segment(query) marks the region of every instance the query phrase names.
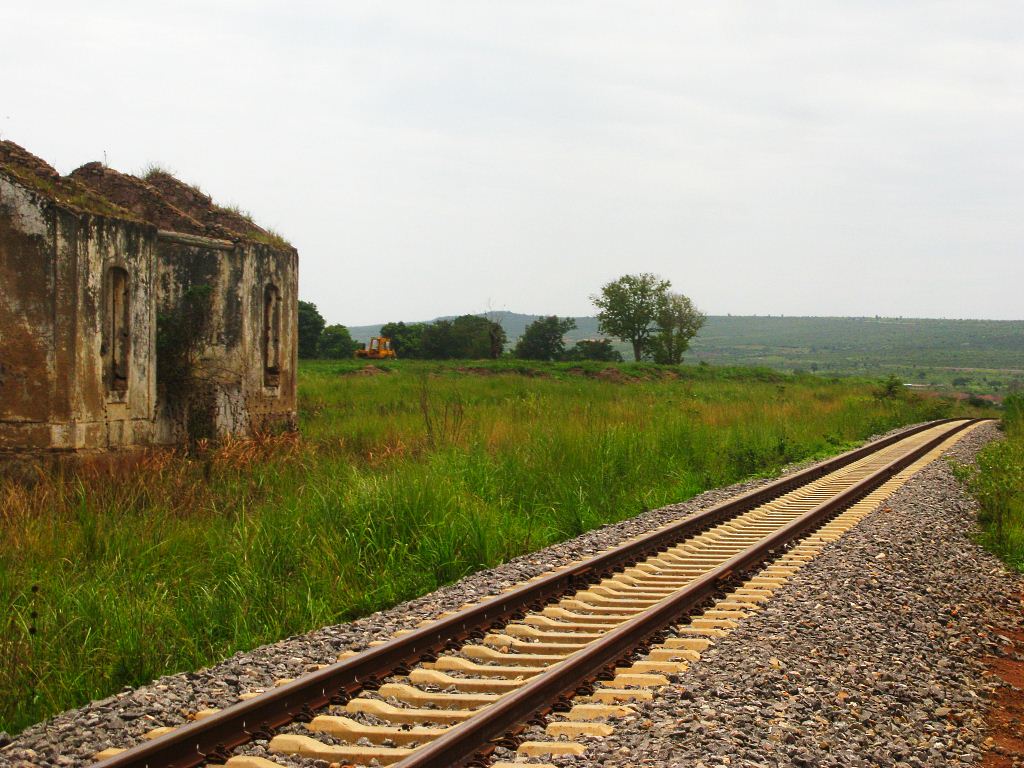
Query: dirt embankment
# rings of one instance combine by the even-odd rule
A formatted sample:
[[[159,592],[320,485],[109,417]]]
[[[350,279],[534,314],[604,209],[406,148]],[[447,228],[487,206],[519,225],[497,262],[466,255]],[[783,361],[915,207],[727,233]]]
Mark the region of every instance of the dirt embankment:
[[[1024,765],[1024,629],[1018,628],[999,633],[1004,641],[1000,654],[987,656],[984,660],[989,672],[1001,683],[990,706],[987,722],[990,731],[987,751],[982,762],[983,768],[1008,768]],[[1021,603],[1024,613],[1024,593]]]

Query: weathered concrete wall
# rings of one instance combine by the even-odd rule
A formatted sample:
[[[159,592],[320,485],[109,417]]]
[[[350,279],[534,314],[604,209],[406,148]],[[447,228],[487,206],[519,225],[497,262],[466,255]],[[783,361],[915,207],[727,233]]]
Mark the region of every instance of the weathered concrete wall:
[[[11,142],[0,142],[0,450],[88,450],[215,439],[296,425],[297,310],[297,252],[278,237],[262,229],[240,214],[214,205],[208,196],[164,174],[151,183],[92,162],[66,177]]]
[[[170,443],[203,437],[221,437],[294,426],[296,406],[297,324],[297,256],[280,254],[264,246],[161,233],[158,251],[158,322],[168,327],[190,314],[202,324],[186,379],[172,371],[158,379],[158,440]],[[276,386],[265,385],[262,341],[265,286],[276,285],[282,292],[280,368]],[[198,303],[209,312],[205,319]]]
[[[55,282],[61,266],[55,263],[53,248],[54,221],[47,209],[47,201],[0,173],[0,448],[47,448],[51,442],[50,417],[61,410],[56,404],[67,399],[63,387],[66,379],[58,381],[56,377],[57,364],[54,340],[54,322]]]
[[[71,344],[73,350],[72,379],[74,383],[71,406],[75,424],[70,448],[109,448],[150,444],[153,440],[153,420],[155,400],[155,314],[154,291],[156,232],[152,226],[91,215],[77,215],[57,209],[57,249],[68,251],[74,264],[75,290],[73,295],[74,327]],[[112,268],[123,269],[127,279],[127,380],[123,391],[113,388],[107,371],[109,354],[104,349],[109,331],[104,329],[111,289],[109,282]]]
[[[153,368],[154,316],[152,289],[156,230],[150,226],[67,210],[0,172],[0,277],[5,288],[0,296],[0,449],[73,449],[104,448],[148,443],[152,438],[155,373]],[[111,265],[127,272],[127,311],[131,342],[128,352],[127,384],[123,391],[111,392],[104,377],[102,346],[103,330],[104,280]]]
[[[256,362],[246,367],[244,391],[246,407],[253,428],[263,430],[295,426],[297,410],[298,320],[298,256],[295,250],[285,253],[261,244],[250,243],[245,245],[244,262],[246,266],[244,315],[248,329],[243,335],[247,343],[246,358]],[[280,325],[278,329],[280,366],[275,385],[268,385],[264,369],[264,307],[266,287],[273,285],[278,289],[280,297]]]
[[[242,378],[247,362],[243,354],[244,344],[241,303],[244,281],[244,267],[240,253],[232,242],[163,233],[158,249],[159,321],[164,328],[171,329],[176,323],[190,329],[183,340],[195,345],[186,352],[187,370],[175,371],[163,366],[157,380],[160,397],[158,429],[161,441],[171,443],[249,433],[242,395]],[[181,351],[158,347],[158,354],[181,356]]]

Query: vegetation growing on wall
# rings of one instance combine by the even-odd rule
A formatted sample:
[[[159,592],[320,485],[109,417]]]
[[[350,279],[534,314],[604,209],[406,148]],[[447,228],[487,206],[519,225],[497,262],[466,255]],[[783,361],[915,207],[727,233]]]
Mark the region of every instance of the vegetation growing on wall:
[[[138,221],[138,217],[73,179],[61,176],[51,167],[12,142],[0,139],[0,168],[16,179],[25,186],[70,208],[106,216],[111,216],[130,221]]]
[[[156,349],[157,393],[161,406],[167,409],[174,421],[180,425],[187,443],[192,444],[201,439],[213,439],[215,432],[214,373],[200,365],[203,348],[206,342],[212,317],[212,287],[206,284],[189,287],[173,310],[157,312]]]

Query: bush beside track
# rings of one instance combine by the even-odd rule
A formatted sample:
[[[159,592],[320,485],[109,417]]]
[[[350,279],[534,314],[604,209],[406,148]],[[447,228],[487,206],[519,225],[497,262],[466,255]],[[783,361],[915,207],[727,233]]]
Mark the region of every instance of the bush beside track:
[[[991,443],[978,453],[976,467],[956,466],[959,479],[966,481],[979,502],[980,542],[1018,571],[1024,572],[1024,393],[1017,393],[1006,398],[1002,424],[1007,439]]]

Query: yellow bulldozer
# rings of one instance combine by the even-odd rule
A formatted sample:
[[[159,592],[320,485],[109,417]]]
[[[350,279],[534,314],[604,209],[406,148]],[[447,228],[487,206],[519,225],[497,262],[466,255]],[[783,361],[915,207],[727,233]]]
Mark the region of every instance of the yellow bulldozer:
[[[363,348],[355,350],[354,355],[355,359],[371,359],[375,360],[388,359],[396,359],[397,356],[391,345],[391,339],[387,337],[373,337],[368,344],[363,346]]]

